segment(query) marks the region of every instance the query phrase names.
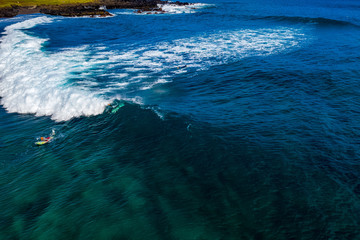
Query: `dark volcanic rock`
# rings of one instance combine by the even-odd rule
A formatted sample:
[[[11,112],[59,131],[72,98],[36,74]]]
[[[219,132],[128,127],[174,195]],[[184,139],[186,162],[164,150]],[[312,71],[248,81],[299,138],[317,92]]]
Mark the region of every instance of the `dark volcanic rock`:
[[[123,8],[134,9],[140,9],[142,10],[156,8],[158,3],[164,3],[163,1],[157,0],[131,0],[133,1],[125,0],[100,0],[100,4],[103,5],[104,5],[109,9]]]
[[[52,15],[56,15],[72,17],[79,16],[100,16],[104,17],[107,16],[111,16],[111,14],[106,11],[102,9],[100,9],[100,5],[91,5],[87,4],[87,5],[80,4],[78,5],[63,5],[45,6],[41,6],[40,9],[40,13],[42,13]]]
[[[183,2],[175,1],[177,2],[173,2],[171,3],[179,6],[184,6],[189,5],[191,4],[187,2]]]
[[[159,4],[164,4],[168,1],[156,0],[100,0],[96,3],[77,4],[57,5],[46,5],[29,7],[25,7],[13,6],[4,8],[0,8],[0,17],[13,17],[19,14],[36,13],[42,13],[52,15],[56,15],[73,17],[78,16],[99,16],[103,17],[112,15],[101,6],[105,6],[105,9],[139,9],[139,12],[150,11],[155,11],[158,13],[163,13],[163,10],[156,5]],[[170,4],[183,5],[187,5],[190,3],[184,3],[177,1]]]
[[[10,7],[0,8],[0,18],[8,17],[12,17],[16,16],[19,12],[19,7],[17,6],[14,6]]]

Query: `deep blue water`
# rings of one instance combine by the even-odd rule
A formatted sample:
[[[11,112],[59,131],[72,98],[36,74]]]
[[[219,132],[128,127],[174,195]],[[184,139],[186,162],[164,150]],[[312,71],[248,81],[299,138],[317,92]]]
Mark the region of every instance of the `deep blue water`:
[[[180,8],[168,7],[173,13],[160,15],[134,14],[132,10],[112,10],[113,18],[66,18],[35,14],[0,20],[0,204],[0,239],[271,239],[360,239],[360,85],[360,3],[356,1],[249,1],[220,1],[204,0],[201,4]],[[56,133],[52,142],[39,147],[33,143],[41,136],[49,136],[53,128]],[[125,103],[115,114],[108,104],[117,105]]]

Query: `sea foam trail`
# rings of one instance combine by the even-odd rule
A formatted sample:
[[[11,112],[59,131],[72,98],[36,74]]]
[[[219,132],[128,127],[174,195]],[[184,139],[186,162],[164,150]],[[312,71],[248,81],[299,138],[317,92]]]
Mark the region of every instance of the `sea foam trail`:
[[[35,37],[25,34],[22,30],[31,28],[40,24],[50,24],[53,20],[47,17],[39,17],[11,25],[5,28],[4,36],[1,38],[0,53],[0,89],[1,103],[8,112],[27,113],[35,114],[37,116],[51,116],[52,119],[59,121],[69,120],[74,117],[94,115],[102,113],[106,105],[109,101],[97,96],[95,92],[92,92],[72,86],[66,86],[67,79],[71,78],[71,74],[75,72],[81,72],[92,67],[85,60],[86,56],[82,49],[71,49],[56,53],[49,53],[42,51],[43,44],[48,40]]]
[[[171,43],[162,43],[157,45],[154,50],[144,52],[143,56],[158,57],[160,61],[175,61],[190,65],[194,63],[202,67],[206,67],[239,60],[246,57],[255,56],[263,56],[271,54],[275,54],[298,45],[304,39],[304,35],[300,30],[287,28],[272,28],[270,29],[244,29],[221,32],[183,39],[176,40]]]
[[[182,74],[190,69],[203,70],[215,65],[224,64],[238,61],[246,57],[259,56],[264,56],[278,53],[298,47],[306,39],[304,34],[301,29],[283,28],[277,28],[273,29],[244,29],[218,32],[210,34],[205,34],[188,38],[174,40],[169,42],[162,42],[133,49],[128,49],[122,52],[116,51],[108,53],[108,58],[114,63],[114,67],[120,69],[117,75],[108,76],[115,79],[118,76],[132,76],[126,78],[126,82],[122,85],[129,88],[133,85],[138,85],[138,89],[143,90],[151,88],[156,84],[163,83],[170,81],[173,76],[177,74]],[[112,84],[114,88],[118,87],[119,83],[117,81]],[[120,82],[125,79],[119,79]],[[160,75],[162,77],[155,77]]]

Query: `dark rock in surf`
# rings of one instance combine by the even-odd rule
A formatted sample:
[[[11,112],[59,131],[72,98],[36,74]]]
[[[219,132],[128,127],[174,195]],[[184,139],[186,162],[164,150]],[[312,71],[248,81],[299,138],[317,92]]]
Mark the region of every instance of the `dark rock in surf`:
[[[158,4],[164,4],[168,3],[167,1],[155,0],[100,0],[96,3],[76,4],[52,5],[31,6],[29,7],[22,7],[15,5],[10,7],[0,8],[0,18],[5,17],[13,17],[19,14],[40,13],[52,15],[56,15],[72,17],[85,16],[98,16],[102,17],[111,16],[111,14],[105,9],[138,9],[140,13],[144,12],[165,13],[162,9],[158,7]],[[181,5],[187,5],[190,3],[184,3],[177,1],[170,4]]]
[[[57,15],[70,17],[89,16],[95,17],[96,16],[102,17],[111,16],[111,14],[105,10],[100,7],[102,6],[98,5],[92,5],[86,4],[88,5],[60,5],[41,7],[40,12],[41,13],[52,15]]]

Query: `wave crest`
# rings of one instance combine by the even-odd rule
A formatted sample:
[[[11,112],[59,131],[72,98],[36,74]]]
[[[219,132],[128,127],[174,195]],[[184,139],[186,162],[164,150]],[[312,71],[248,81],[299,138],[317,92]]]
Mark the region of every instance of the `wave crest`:
[[[31,113],[37,116],[51,116],[52,119],[59,121],[69,120],[74,117],[94,115],[102,113],[106,105],[109,101],[97,96],[96,93],[73,87],[66,87],[67,79],[71,78],[71,73],[75,71],[81,71],[91,66],[85,64],[85,54],[79,49],[71,49],[61,52],[53,54],[46,53],[41,49],[47,39],[37,38],[24,33],[22,29],[28,29],[40,24],[52,23],[52,19],[47,17],[39,17],[11,25],[5,28],[5,35],[1,38],[0,53],[0,89],[1,103],[8,112]]]
[[[267,16],[263,17],[256,17],[252,19],[261,19],[268,20],[281,21],[295,23],[315,24],[326,27],[327,26],[345,26],[360,27],[360,26],[355,24],[348,21],[339,20],[327,18],[319,17],[315,18],[309,17],[286,16]]]

